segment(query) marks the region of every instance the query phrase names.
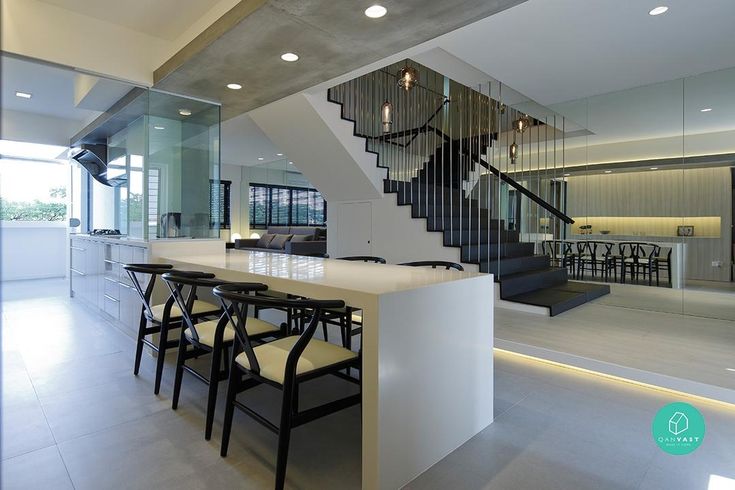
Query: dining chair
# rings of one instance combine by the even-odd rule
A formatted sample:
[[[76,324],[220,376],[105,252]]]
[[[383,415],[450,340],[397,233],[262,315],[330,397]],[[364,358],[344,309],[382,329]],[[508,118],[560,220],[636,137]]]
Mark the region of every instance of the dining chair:
[[[197,323],[190,313],[197,291],[203,288],[211,290],[215,287],[227,283],[210,273],[196,272],[168,272],[162,276],[182,313],[183,323],[180,334],[172,402],[172,409],[176,410],[178,406],[184,371],[208,385],[208,395],[205,421],[205,440],[211,439],[219,382],[228,378],[230,363],[228,353],[233,343],[235,334],[229,323],[228,316],[224,313],[217,319]],[[248,318],[248,333],[254,341],[279,337],[285,335],[285,325],[281,327],[255,318]],[[211,354],[211,360],[208,375],[204,375],[191,366],[187,365],[185,361]],[[239,283],[242,292],[266,291],[268,286],[258,283]],[[223,359],[224,367],[220,369]]]
[[[221,457],[227,455],[235,408],[239,409],[278,435],[278,443],[275,482],[276,490],[284,489],[291,430],[299,426],[360,403],[361,393],[351,395],[320,405],[301,410],[299,406],[299,388],[306,381],[327,375],[338,374],[342,370],[359,365],[361,359],[357,353],[340,346],[313,338],[324,308],[344,308],[344,302],[340,300],[284,299],[250,295],[238,283],[216,286],[213,293],[220,298],[226,315],[235,331],[235,339],[228,383],[221,449]],[[257,305],[263,307],[293,308],[300,311],[312,312],[303,332],[256,346],[248,333],[248,309]],[[240,394],[262,384],[281,391],[280,421],[277,425],[236,397]]]
[[[163,371],[166,351],[178,347],[178,340],[168,340],[169,331],[182,325],[182,311],[175,303],[175,299],[169,295],[165,303],[161,304],[151,305],[152,298],[158,276],[174,270],[171,264],[149,263],[151,264],[124,264],[123,267],[129,275],[132,284],[141,299],[142,305],[136,344],[136,349],[134,365],[134,375],[138,376],[144,344],[149,347],[157,354],[154,388],[154,394],[159,394]],[[191,317],[197,319],[219,314],[220,307],[208,302],[194,298],[191,310]],[[159,335],[157,343],[145,337],[155,334]]]
[[[429,261],[421,261],[407,262],[399,264],[398,265],[414,267],[430,267],[434,269],[439,268],[443,268],[447,270],[453,269],[459,271],[464,271],[464,267],[460,264],[452,262],[446,261],[437,261],[431,260]]]

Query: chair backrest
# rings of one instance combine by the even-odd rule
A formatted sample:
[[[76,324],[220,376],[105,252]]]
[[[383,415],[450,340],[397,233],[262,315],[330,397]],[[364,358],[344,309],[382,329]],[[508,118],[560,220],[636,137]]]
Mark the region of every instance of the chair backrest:
[[[384,258],[380,257],[372,256],[348,256],[344,257],[341,257],[337,260],[356,261],[369,262],[374,263],[385,264],[388,262]]]
[[[153,320],[153,314],[150,303],[151,297],[154,289],[157,276],[161,275],[167,272],[173,271],[173,265],[169,264],[152,263],[150,264],[124,264],[123,266],[131,280],[133,286],[142,301],[143,311],[146,317]],[[145,275],[150,276],[147,286],[143,290],[144,279],[138,275]],[[173,304],[173,299],[169,298],[170,303]],[[167,308],[170,310],[170,304]]]
[[[251,342],[247,334],[246,325],[249,307],[260,308],[273,308],[302,311],[311,311],[312,315],[305,329],[288,354],[284,376],[284,383],[289,383],[295,376],[296,368],[298,360],[314,334],[321,318],[321,312],[328,308],[342,308],[346,306],[343,300],[290,299],[250,295],[248,287],[237,283],[219,285],[212,291],[220,300],[226,315],[235,330],[237,343],[233,357],[241,347],[249,361],[250,371],[256,374],[260,374],[260,367]]]
[[[596,254],[597,242],[589,240],[581,240],[576,243],[577,248],[577,252],[581,255],[585,254],[588,255],[593,256]]]
[[[671,260],[670,259],[672,252],[672,248],[670,247],[660,247],[658,251],[657,256],[659,258],[663,258],[664,256],[667,260]]]
[[[181,311],[182,318],[185,325],[190,331],[193,340],[199,342],[199,335],[192,317],[192,311],[198,288],[203,287],[213,289],[218,286],[230,283],[221,279],[217,279],[215,274],[196,271],[176,271],[163,274],[162,278],[168,287],[177,305]],[[242,291],[264,291],[268,289],[267,285],[258,283],[238,283]],[[227,316],[223,313],[220,318],[220,326],[228,321]],[[184,287],[189,287],[188,294],[184,294]]]
[[[447,270],[454,269],[458,271],[464,271],[464,267],[460,264],[447,261],[416,261],[412,262],[409,262],[398,264],[399,265],[414,267],[430,267],[435,269],[438,267],[443,268]]]

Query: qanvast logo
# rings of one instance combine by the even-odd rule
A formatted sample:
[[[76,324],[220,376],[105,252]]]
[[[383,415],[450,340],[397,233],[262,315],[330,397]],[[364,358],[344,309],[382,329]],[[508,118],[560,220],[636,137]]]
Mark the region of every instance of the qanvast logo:
[[[652,430],[655,442],[663,450],[669,453],[678,455],[687,454],[695,450],[701,444],[705,430],[704,419],[699,411],[691,405],[679,402],[667,405],[659,411],[653,421]]]

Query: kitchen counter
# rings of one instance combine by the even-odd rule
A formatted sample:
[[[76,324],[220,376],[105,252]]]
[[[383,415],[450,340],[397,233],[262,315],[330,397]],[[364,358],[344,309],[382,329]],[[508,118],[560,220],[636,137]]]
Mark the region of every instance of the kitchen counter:
[[[342,299],[349,305],[362,309],[362,489],[400,488],[493,422],[493,275],[335,260],[282,254],[233,250],[213,254],[163,256],[163,260],[185,269],[209,271],[226,280],[264,283],[274,290],[320,299]]]

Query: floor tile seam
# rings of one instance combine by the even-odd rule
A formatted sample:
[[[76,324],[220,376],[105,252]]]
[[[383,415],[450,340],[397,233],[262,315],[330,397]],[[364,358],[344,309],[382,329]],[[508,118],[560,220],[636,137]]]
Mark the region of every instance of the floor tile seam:
[[[72,489],[76,489],[76,486],[72,478],[66,462],[60,449],[58,445],[58,444],[55,446],[63,465],[69,481],[72,487]]]
[[[37,448],[27,450],[9,457],[3,457],[1,461],[4,464],[6,464],[14,459],[24,456],[34,452],[56,446],[57,444],[55,441],[54,443],[40,447],[35,447]]]
[[[144,418],[153,416],[166,410],[161,410],[155,412],[144,414],[134,418],[116,423],[105,427],[87,432],[83,434],[79,434],[73,437],[58,442],[57,445],[62,445],[74,442],[80,439],[103,433],[111,430],[116,429],[123,425],[135,422],[138,422]]]

